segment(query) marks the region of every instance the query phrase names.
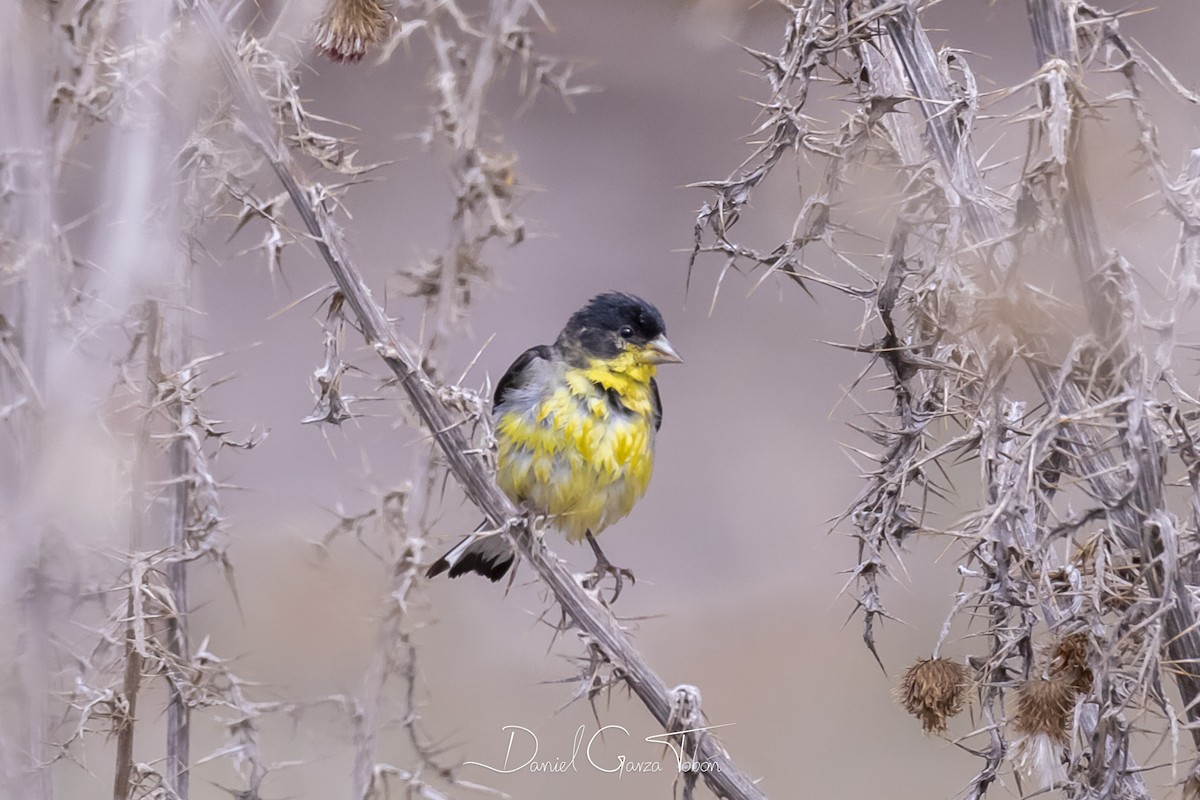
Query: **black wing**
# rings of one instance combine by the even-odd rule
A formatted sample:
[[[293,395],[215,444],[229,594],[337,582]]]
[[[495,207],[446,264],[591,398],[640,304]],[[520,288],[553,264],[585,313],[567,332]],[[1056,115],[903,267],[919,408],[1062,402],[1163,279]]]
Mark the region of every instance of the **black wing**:
[[[656,380],[652,378],[650,382],[652,401],[652,407],[654,426],[656,431],[661,427],[663,412],[662,402]]]
[[[508,392],[523,385],[527,369],[536,359],[551,360],[553,354],[550,346],[540,345],[527,350],[515,360],[497,384],[493,399],[493,408],[499,406]]]

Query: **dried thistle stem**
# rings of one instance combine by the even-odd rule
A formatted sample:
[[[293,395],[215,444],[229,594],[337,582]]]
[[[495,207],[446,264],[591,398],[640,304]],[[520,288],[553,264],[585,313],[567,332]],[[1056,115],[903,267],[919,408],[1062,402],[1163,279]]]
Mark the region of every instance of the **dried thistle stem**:
[[[1110,517],[1116,525],[1116,534],[1134,549],[1142,551],[1151,565],[1149,573],[1152,593],[1167,610],[1164,625],[1167,651],[1195,745],[1200,746],[1200,625],[1187,583],[1190,576],[1175,567],[1179,544],[1165,508],[1162,443],[1144,409],[1148,403],[1141,354],[1131,351],[1126,329],[1131,294],[1110,292],[1108,284],[1113,280],[1114,256],[1106,252],[1101,240],[1085,172],[1079,121],[1083,101],[1078,87],[1070,83],[1070,101],[1074,109],[1065,136],[1069,147],[1063,167],[1066,184],[1064,207],[1065,224],[1092,329],[1107,353],[1111,367],[1125,372],[1111,383],[1111,393],[1131,392],[1127,423],[1122,429],[1121,451],[1136,473],[1132,497],[1126,497],[1123,487],[1111,486],[1101,495],[1110,501]],[[1048,70],[1056,59],[1075,72],[1081,68],[1076,40],[1076,23],[1071,5],[1063,0],[1026,0],[1039,63]],[[1102,472],[1094,483],[1104,480]]]
[[[229,35],[207,0],[197,0],[192,6],[241,109],[245,135],[270,163],[329,268],[367,343],[375,350],[395,376],[422,421],[442,449],[450,468],[468,497],[496,529],[504,529],[571,620],[594,641],[661,726],[669,726],[672,704],[667,686],[644,659],[607,609],[586,593],[570,573],[531,531],[509,499],[499,490],[483,463],[471,454],[475,449],[410,352],[401,344],[358,269],[354,265],[327,210],[312,190],[303,188],[266,105],[231,46]],[[758,786],[735,766],[710,735],[697,736],[697,759],[714,766],[703,773],[707,784],[720,796],[738,800],[766,798]]]
[[[188,629],[189,611],[187,548],[193,465],[191,436],[196,421],[194,408],[178,393],[173,401],[170,416],[175,429],[175,439],[171,444],[169,456],[173,486],[171,501],[169,544],[173,557],[167,564],[166,579],[177,612],[167,618],[167,648],[178,664],[186,664],[190,658]],[[172,675],[168,680],[169,697],[167,710],[166,779],[179,800],[189,800],[191,715],[182,688]],[[189,387],[194,376],[190,363],[190,332],[184,315],[188,306],[190,263],[181,260],[179,292],[185,300],[170,312],[168,333],[173,364],[180,365],[176,378],[178,387]]]
[[[135,445],[129,549],[132,558],[139,558],[144,544],[145,526],[149,505],[147,489],[150,454],[149,450],[152,416],[162,375],[161,361],[162,317],[158,301],[151,299],[144,302],[142,343],[144,359],[143,415],[139,425]],[[133,751],[138,697],[141,682],[142,660],[135,625],[141,588],[138,573],[131,568],[127,592],[124,668],[121,696],[124,702],[123,712],[116,720],[116,745],[113,800],[127,800],[132,788],[134,761]]]

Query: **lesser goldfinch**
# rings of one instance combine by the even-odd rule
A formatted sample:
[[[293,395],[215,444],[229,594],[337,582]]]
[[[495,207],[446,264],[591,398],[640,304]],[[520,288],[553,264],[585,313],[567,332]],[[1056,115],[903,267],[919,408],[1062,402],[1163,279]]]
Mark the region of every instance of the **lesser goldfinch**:
[[[586,538],[597,554],[597,579],[602,571],[615,573],[619,593],[622,570],[612,569],[592,537],[627,514],[645,492],[651,476],[656,433],[662,422],[662,404],[655,376],[658,365],[683,361],[666,337],[664,318],[652,304],[632,295],[614,292],[598,295],[571,316],[553,345],[533,346],[518,357],[498,383],[493,398],[493,417],[497,447],[497,484],[514,503],[525,510],[545,516],[574,543]],[[465,538],[426,571],[429,578],[448,570],[452,578],[472,571],[497,582],[510,568],[516,556],[505,536],[473,534]]]

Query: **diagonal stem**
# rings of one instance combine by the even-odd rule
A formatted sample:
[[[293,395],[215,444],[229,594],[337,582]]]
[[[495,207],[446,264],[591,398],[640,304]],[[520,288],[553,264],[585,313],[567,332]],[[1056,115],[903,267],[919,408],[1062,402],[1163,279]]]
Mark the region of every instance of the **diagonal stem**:
[[[672,703],[667,685],[638,652],[609,610],[586,592],[552,552],[531,532],[528,524],[495,483],[483,462],[470,454],[474,449],[449,408],[440,400],[416,358],[400,342],[361,273],[350,258],[335,224],[313,190],[302,187],[271,116],[269,107],[231,47],[229,35],[207,0],[196,0],[190,5],[233,91],[247,138],[269,161],[333,275],[366,340],[393,373],[417,413],[445,455],[449,467],[470,499],[496,529],[503,528],[569,617],[594,642],[659,723],[666,729],[671,721]],[[738,800],[765,800],[766,796],[733,762],[707,731],[695,736],[695,760],[704,765],[703,778],[717,796]]]

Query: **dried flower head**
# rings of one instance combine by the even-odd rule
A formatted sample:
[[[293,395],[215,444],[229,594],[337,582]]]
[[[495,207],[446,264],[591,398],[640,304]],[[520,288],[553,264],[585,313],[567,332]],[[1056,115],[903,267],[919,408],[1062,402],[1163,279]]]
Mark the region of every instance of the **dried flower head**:
[[[1070,716],[1073,708],[1076,691],[1068,681],[1058,676],[1049,678],[1033,678],[1020,685],[1017,690],[1017,710],[1015,723],[1016,731],[1021,735],[1044,734],[1060,742],[1066,742]]]
[[[1066,681],[1074,691],[1080,694],[1088,694],[1091,690],[1093,682],[1093,675],[1088,662],[1088,639],[1085,633],[1076,633],[1061,639],[1056,643],[1052,652],[1049,670],[1052,676]]]
[[[361,60],[368,48],[382,41],[389,35],[394,17],[386,0],[329,0],[327,7],[315,27],[313,34],[314,47],[333,60],[355,62]]]
[[[1017,688],[1016,736],[1013,747],[1014,761],[1020,770],[1030,776],[1040,778],[1044,785],[1052,785],[1066,780],[1063,755],[1068,736],[1070,719],[1074,705],[1076,691],[1069,681],[1057,675],[1050,678],[1032,678]]]
[[[919,719],[925,732],[944,732],[948,719],[961,711],[965,702],[967,686],[967,671],[964,665],[942,658],[919,660],[907,670],[895,692],[896,697],[901,701],[908,712]]]

